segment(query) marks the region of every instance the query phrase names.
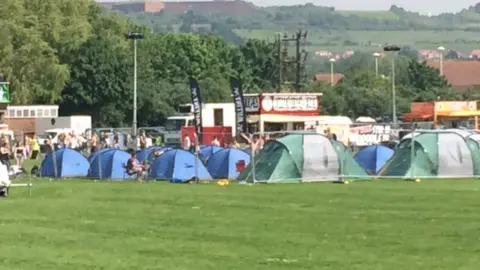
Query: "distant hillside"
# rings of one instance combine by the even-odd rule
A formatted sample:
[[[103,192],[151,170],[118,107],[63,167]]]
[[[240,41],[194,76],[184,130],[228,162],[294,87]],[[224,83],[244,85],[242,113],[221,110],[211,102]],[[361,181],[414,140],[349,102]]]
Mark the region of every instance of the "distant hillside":
[[[128,15],[135,19],[145,17],[156,29],[182,23],[182,16],[188,12],[207,17],[210,22],[222,24],[231,29],[271,29],[299,27],[313,27],[321,29],[344,30],[453,30],[480,31],[480,3],[474,6],[469,7],[457,13],[447,13],[434,16],[429,16],[409,11],[397,6],[392,6],[389,11],[338,11],[330,7],[317,6],[310,4],[291,6],[275,6],[262,8],[245,1],[237,0],[219,0],[196,2],[185,2],[143,0],[145,1],[109,3],[103,5],[109,9],[118,11]],[[163,26],[155,26],[158,21],[162,21]]]
[[[311,4],[292,6],[255,7],[250,3],[238,0],[230,1],[222,1],[218,0],[192,3],[185,2],[181,4],[169,2],[136,2],[119,10],[119,4],[110,4],[107,8],[114,10],[130,18],[137,23],[145,25],[155,32],[176,32],[218,35],[235,44],[242,44],[248,38],[272,39],[276,32],[291,33],[299,29],[308,30],[308,38],[304,45],[306,50],[313,53],[322,50],[329,50],[337,52],[352,50],[377,51],[382,44],[391,43],[406,45],[418,49],[435,49],[440,46],[468,54],[471,50],[480,48],[480,36],[477,37],[476,32],[480,32],[480,4],[466,8],[459,13],[447,13],[434,16],[429,16],[409,11],[393,5],[388,11],[338,11],[330,7],[316,6]]]

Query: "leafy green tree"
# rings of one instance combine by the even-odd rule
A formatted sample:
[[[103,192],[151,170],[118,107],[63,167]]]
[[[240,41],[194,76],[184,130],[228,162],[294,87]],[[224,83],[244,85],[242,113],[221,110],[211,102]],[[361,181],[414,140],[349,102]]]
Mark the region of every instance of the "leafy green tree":
[[[109,126],[118,127],[123,125],[127,117],[131,111],[131,96],[129,81],[131,81],[130,58],[126,51],[118,47],[116,43],[106,37],[95,37],[86,42],[77,52],[78,56],[71,64],[71,77],[70,81],[64,89],[62,94],[61,111],[67,114],[87,114],[92,116],[95,126]]]
[[[448,83],[445,77],[441,76],[439,70],[428,66],[426,62],[419,63],[418,61],[410,61],[408,68],[408,72],[409,82],[410,85],[417,89],[424,90],[436,88],[444,88],[448,87]]]
[[[240,49],[245,59],[252,78],[251,81],[253,86],[258,87],[257,89],[261,90],[272,89],[278,86],[278,82],[279,68],[277,58],[275,54],[276,51],[275,44],[267,41],[262,40],[250,39]]]

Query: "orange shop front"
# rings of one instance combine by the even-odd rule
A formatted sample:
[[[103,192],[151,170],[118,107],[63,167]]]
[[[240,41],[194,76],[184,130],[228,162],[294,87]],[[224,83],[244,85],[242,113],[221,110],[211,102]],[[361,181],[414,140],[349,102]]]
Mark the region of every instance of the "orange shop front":
[[[413,102],[411,106],[411,112],[402,115],[402,119],[406,122],[433,121],[434,126],[442,125],[447,128],[457,128],[459,122],[472,120],[474,129],[478,129],[478,118],[480,114],[478,101],[435,101],[433,102]]]

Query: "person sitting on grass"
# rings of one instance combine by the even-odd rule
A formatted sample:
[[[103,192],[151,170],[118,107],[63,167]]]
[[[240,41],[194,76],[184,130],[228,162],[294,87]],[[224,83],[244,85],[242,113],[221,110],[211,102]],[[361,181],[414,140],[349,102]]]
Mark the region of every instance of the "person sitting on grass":
[[[8,197],[9,187],[10,189],[11,181],[9,179],[0,179],[0,197]]]
[[[137,178],[137,180],[140,184],[142,181],[142,177],[144,176],[145,172],[145,166],[139,162],[136,158],[136,152],[133,150],[131,150],[131,156],[127,162],[126,168],[127,172],[127,173],[131,175],[136,174]]]

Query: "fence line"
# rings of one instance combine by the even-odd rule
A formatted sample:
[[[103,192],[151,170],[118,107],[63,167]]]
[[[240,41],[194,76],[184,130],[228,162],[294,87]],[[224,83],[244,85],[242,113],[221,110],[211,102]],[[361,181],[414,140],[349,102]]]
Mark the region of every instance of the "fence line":
[[[398,140],[399,144],[391,147],[397,151],[386,161],[384,169],[367,173],[367,169],[356,160],[355,154],[366,147],[383,145],[383,140],[378,144],[360,145],[350,142],[346,145],[336,139],[333,132],[324,134],[313,131],[286,131],[234,134],[230,132],[205,132],[201,134],[188,133],[180,134],[180,146],[173,149],[160,145],[153,145],[153,139],[148,145],[140,145],[138,153],[145,153],[141,160],[147,174],[145,180],[176,180],[181,174],[182,180],[198,182],[226,178],[254,183],[303,182],[381,179],[453,178],[468,178],[480,176],[480,136],[476,131],[452,130],[395,129],[388,132],[398,135],[389,137],[390,141]],[[97,149],[97,161],[89,160],[88,176],[99,180],[128,179],[134,178],[127,174],[125,166],[130,155],[125,153],[135,143],[128,133],[113,128],[110,133],[94,131],[90,133],[108,137],[110,141]],[[467,151],[478,151],[467,161],[472,163],[470,172],[464,174],[460,165],[466,163],[448,159],[448,156],[440,156],[436,161],[429,155],[434,151],[448,151],[452,141],[462,149],[461,157],[465,159]],[[223,148],[235,148],[247,152],[248,161],[244,156],[233,158],[226,154],[225,158],[234,160],[226,165],[208,166],[208,160]],[[115,176],[106,168],[110,166],[110,159],[101,153],[105,146],[114,146],[114,144],[122,145],[113,149],[122,150],[111,160],[116,160]],[[162,162],[171,162],[176,164],[175,171],[167,175],[166,169],[155,162],[157,151],[163,151]],[[61,178],[60,164],[57,164],[56,151],[52,162],[54,178]],[[228,175],[221,177],[213,174],[211,171],[222,166],[229,166]],[[449,163],[457,166],[450,173],[444,169]],[[140,136],[152,136],[147,133],[148,129],[139,129]],[[91,140],[87,141],[88,149],[92,149]],[[433,137],[440,143],[430,143]],[[83,153],[88,158],[92,153]],[[177,151],[167,154],[168,151]],[[429,139],[425,136],[433,136]],[[91,173],[94,169],[96,174]]]

